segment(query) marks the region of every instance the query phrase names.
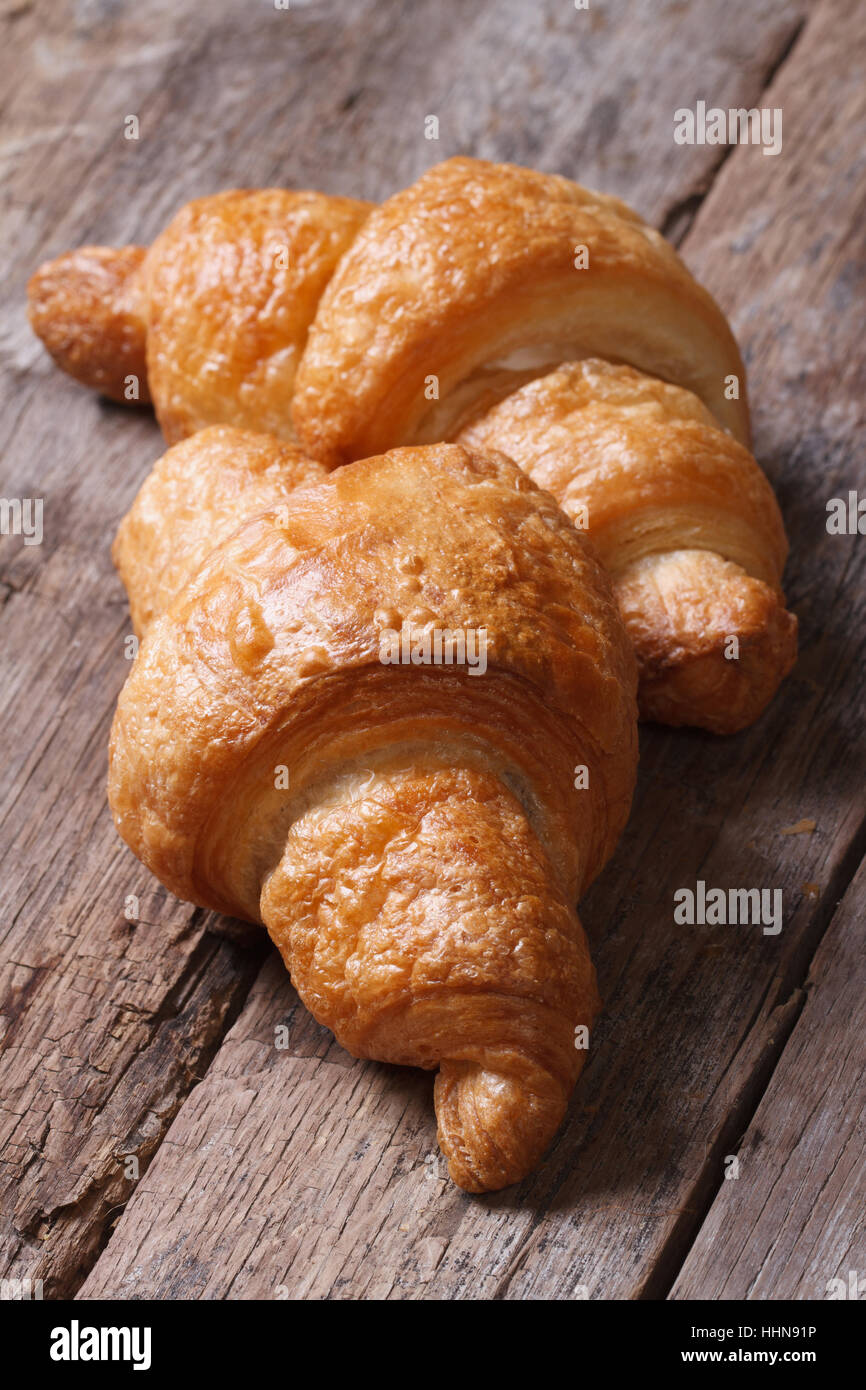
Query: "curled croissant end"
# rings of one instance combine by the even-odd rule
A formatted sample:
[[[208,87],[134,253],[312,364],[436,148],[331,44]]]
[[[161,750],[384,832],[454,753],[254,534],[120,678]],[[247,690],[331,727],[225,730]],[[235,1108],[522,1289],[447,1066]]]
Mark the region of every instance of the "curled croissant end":
[[[330,468],[393,445],[448,439],[516,388],[567,360],[595,356],[622,361],[693,390],[722,425],[748,444],[749,418],[742,359],[723,313],[665,240],[619,200],[583,188],[564,178],[510,165],[460,157],[431,168],[417,182],[373,210],[336,269],[320,303],[297,374],[293,413],[300,440]]]
[[[797,658],[797,621],[786,609],[780,582],[788,549],[782,520],[769,482],[749,451],[722,429],[695,394],[620,364],[590,359],[566,364],[522,387],[461,432],[460,441],[470,447],[500,449],[520,464],[540,487],[546,488],[589,539],[608,572],[639,663],[641,716],[674,725],[689,724],[717,733],[734,733],[758,718]]]
[[[118,402],[150,402],[146,366],[146,313],[142,271],[146,250],[135,245],[118,248],[87,246],[65,254],[39,267],[28,283],[28,313],[31,326],[58,366],[79,382]]]
[[[747,574],[742,568],[709,551],[685,550],[646,558],[628,569],[614,581],[615,594],[635,648],[640,675],[639,706],[642,718],[675,726],[692,724],[717,734],[733,734],[751,725],[760,716],[795,663],[797,651],[797,621],[776,589]]]
[[[434,1092],[439,1145],[448,1163],[449,1175],[460,1188],[473,1193],[498,1190],[521,1180],[537,1165],[563,1121],[570,1089],[539,1068],[524,1064],[513,1071],[495,1070],[477,1062],[444,1060],[437,1075]]]
[[[30,324],[60,367],[81,382],[119,401],[152,401],[166,440],[173,444],[210,425],[226,424],[295,439],[289,409],[296,368],[321,294],[341,256],[369,212],[370,203],[311,192],[274,188],[226,191],[186,203],[150,247],[84,247],[42,266],[30,280]],[[128,377],[137,377],[137,395],[130,392]]]
[[[440,1144],[454,1181],[469,1192],[493,1191],[521,1180],[536,1166],[560,1125],[585,1052],[574,1045],[577,1025],[591,1026],[599,1006],[584,932],[556,871],[522,806],[490,768],[467,760],[468,748],[460,749],[457,766],[441,763],[435,751],[418,747],[410,761],[395,755],[369,766],[366,779],[339,803],[307,810],[292,827],[280,864],[264,887],[261,914],[306,1004],[352,1053],[403,1064],[440,1067],[434,1094]]]

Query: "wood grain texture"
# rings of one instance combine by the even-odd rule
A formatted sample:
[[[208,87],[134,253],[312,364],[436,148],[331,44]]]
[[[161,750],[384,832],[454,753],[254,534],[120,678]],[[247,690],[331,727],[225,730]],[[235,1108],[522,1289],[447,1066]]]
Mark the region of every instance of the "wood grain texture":
[[[136,1194],[91,1276],[84,1295],[495,1297],[633,1296],[666,1293],[721,1179],[722,1158],[751,1115],[798,1011],[810,955],[862,851],[862,547],[823,532],[824,500],[862,482],[863,388],[854,300],[862,281],[862,220],[857,181],[863,114],[850,63],[857,11],[840,0],[818,7],[769,92],[785,109],[785,151],[777,160],[746,148],[730,153],[709,199],[697,206],[727,150],[673,144],[672,111],[710,93],[719,105],[753,104],[799,30],[805,3],[600,5],[583,14],[556,0],[473,3],[323,3],[281,11],[238,4],[81,5],[67,21],[40,0],[5,16],[0,91],[6,105],[0,160],[10,201],[3,225],[11,264],[3,291],[3,495],[45,497],[44,545],[0,538],[0,581],[4,722],[2,909],[5,1015],[16,1015],[3,1085],[4,1276],[45,1278],[48,1297],[77,1288],[108,1237],[117,1206]],[[352,1062],[296,1006],[290,984],[272,959],[208,1070],[206,1065],[245,996],[261,947],[162,895],[115,840],[102,795],[108,719],[124,676],[125,608],[107,556],[115,526],[160,447],[151,418],[103,406],[53,370],[28,332],[23,312],[25,278],[40,259],[85,241],[149,240],[183,200],[220,187],[285,182],[376,198],[458,151],[552,168],[625,197],[653,220],[680,234],[697,211],[685,256],[733,316],[750,358],[760,454],[779,488],[795,551],[788,586],[803,623],[804,654],[796,676],[758,728],[733,742],[646,729],[639,803],[615,862],[584,906],[608,1010],[567,1126],[541,1172],[519,1190],[479,1201],[453,1191],[435,1164],[428,1077]],[[717,884],[783,886],[788,911],[781,939],[744,928],[673,928],[672,891],[700,877]],[[131,932],[121,914],[127,893],[141,894],[143,922]],[[139,1186],[124,1177],[117,1156],[133,1150],[142,1160]],[[810,815],[815,834],[780,838],[778,829]],[[123,141],[126,114],[141,117],[141,140]],[[274,1049],[274,1025],[289,1020],[289,1051]],[[440,115],[440,141],[424,140],[424,116]]]
[[[866,1292],[866,1136],[863,1109],[866,1068],[866,960],[863,953],[862,923],[866,906],[866,866],[861,866],[816,954],[805,985],[807,1001],[761,1103],[735,1153],[740,1174],[724,1181],[671,1292],[674,1299],[700,1298],[707,1287],[720,1299],[825,1299],[851,1296],[851,1271]],[[831,1284],[841,1279],[844,1292]]]

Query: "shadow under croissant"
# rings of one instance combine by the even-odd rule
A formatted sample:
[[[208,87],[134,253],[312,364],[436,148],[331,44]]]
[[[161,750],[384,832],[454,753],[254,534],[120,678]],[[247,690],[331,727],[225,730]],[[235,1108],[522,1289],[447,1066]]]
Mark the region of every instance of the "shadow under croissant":
[[[658,1160],[657,1175],[662,1176],[677,1145],[677,1124],[665,1121],[663,1104],[655,1107],[652,1125],[646,1126],[647,1150],[639,1155],[632,1148],[597,1161],[597,1078],[608,1092],[604,1107],[614,1116],[620,1104],[626,1109],[633,1102],[635,1081],[640,1084],[642,1047],[623,1046],[621,1031],[603,1018],[592,1038],[592,1065],[574,1090],[557,1133],[540,1142],[534,1170],[521,1180],[496,1190],[477,1193],[447,1181],[446,1165],[436,1146],[437,1135],[430,1114],[434,1090],[441,1084],[439,1072],[352,1057],[304,1007],[275,953],[269,961],[269,973],[280,981],[268,1012],[286,1032],[277,1050],[269,1037],[266,1068],[278,1067],[287,1057],[309,1058],[349,1073],[363,1073],[362,1092],[378,1113],[377,1094],[386,1105],[388,1133],[373,1125],[372,1143],[387,1146],[400,1170],[440,1182],[437,1208],[471,1201],[491,1210],[591,1209],[617,1202],[617,1194],[629,1191],[637,1177],[645,1174],[647,1153]],[[357,1142],[365,1152],[371,1134],[366,1129]],[[287,1116],[293,1113],[292,1091],[284,1096]],[[260,1052],[250,1059],[259,1067]],[[613,1075],[617,1085],[604,1085]]]

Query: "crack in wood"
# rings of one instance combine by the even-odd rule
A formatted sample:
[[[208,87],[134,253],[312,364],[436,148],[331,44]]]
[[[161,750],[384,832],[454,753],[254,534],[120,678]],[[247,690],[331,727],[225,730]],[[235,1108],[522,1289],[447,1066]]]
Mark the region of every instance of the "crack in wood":
[[[719,156],[704,175],[699,186],[674,202],[661,218],[660,229],[662,235],[674,245],[681,248],[701,208],[712,189],[722,169],[738,146],[732,143],[719,146]],[[807,25],[807,16],[801,16],[784,37],[777,54],[765,69],[758,92],[752,99],[751,104],[758,105],[761,99],[792,54]]]

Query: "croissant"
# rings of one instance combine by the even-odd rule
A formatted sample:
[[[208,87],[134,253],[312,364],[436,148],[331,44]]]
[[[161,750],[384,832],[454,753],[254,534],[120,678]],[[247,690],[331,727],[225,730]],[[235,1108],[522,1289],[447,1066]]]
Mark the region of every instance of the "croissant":
[[[289,409],[295,373],[320,296],[337,263],[373,205],[353,199],[277,189],[229,191],[196,200],[184,206],[151,247],[85,247],[44,264],[31,278],[28,289],[30,323],[58,365],[78,380],[117,400],[152,401],[165,438],[172,444],[209,424],[227,424],[268,432],[291,441],[294,436]]]
[[[160,422],[169,441],[217,420],[268,431],[302,446],[328,468],[397,445],[457,438],[504,449],[586,526],[610,569],[639,661],[642,716],[723,733],[744,728],[761,714],[796,657],[796,620],[786,609],[780,584],[787,546],[775,499],[748,449],[749,422],[744,365],[724,316],[665,240],[619,200],[588,191],[558,176],[461,157],[435,167],[381,205],[270,190],[219,195],[188,205],[151,248],[87,249],[42,268],[31,282],[32,323],[62,366],[108,390],[146,350],[148,379]],[[291,273],[276,270],[274,246],[289,245]]]
[[[672,725],[691,724],[719,733],[732,733],[755,721],[795,661],[797,621],[786,609],[780,583],[788,549],[782,521],[770,484],[748,450],[722,429],[696,395],[625,366],[589,359],[568,364],[523,386],[458,435],[468,447],[498,448],[516,460],[588,535],[608,573],[638,660],[640,714]]]
[[[741,443],[750,442],[744,366],[724,316],[666,241],[620,200],[584,189],[566,178],[459,156],[436,166],[379,207],[358,200],[276,189],[225,192],[186,204],[150,249],[86,247],[41,266],[29,282],[30,322],[58,364],[80,380],[122,401],[130,373],[144,384],[169,443],[209,424],[227,423],[294,439],[290,411],[306,449],[330,467],[396,445],[453,438],[462,424],[525,381],[572,358],[594,356],[623,361],[694,391]]]
[[[296,378],[292,413],[301,443],[330,467],[394,446],[453,438],[465,424],[525,382],[569,360],[591,356],[620,361],[694,391],[724,427],[745,445],[750,438],[743,362],[725,318],[709,294],[696,283],[673,248],[620,200],[583,189],[565,178],[515,166],[459,157],[438,165],[369,213],[321,297]]]
[[[303,482],[301,460],[275,441],[214,429],[169,451],[123,525],[114,552],[146,630],[120,699],[111,736],[109,798],[119,832],[141,860],[179,897],[266,925],[307,1008],[356,1056],[438,1070],[434,1093],[439,1139],[454,1182],[474,1193],[520,1180],[536,1164],[559,1126],[586,1052],[581,1042],[599,1007],[593,967],[574,903],[610,855],[627,815],[636,771],[635,661],[602,570],[556,503],[503,455],[446,445],[398,449],[351,465],[317,483]],[[486,634],[486,670],[460,659],[459,636]],[[198,539],[218,538],[203,562],[186,493],[204,481]],[[191,564],[172,568],[171,549],[188,549]],[[271,486],[275,505],[259,510]]]

